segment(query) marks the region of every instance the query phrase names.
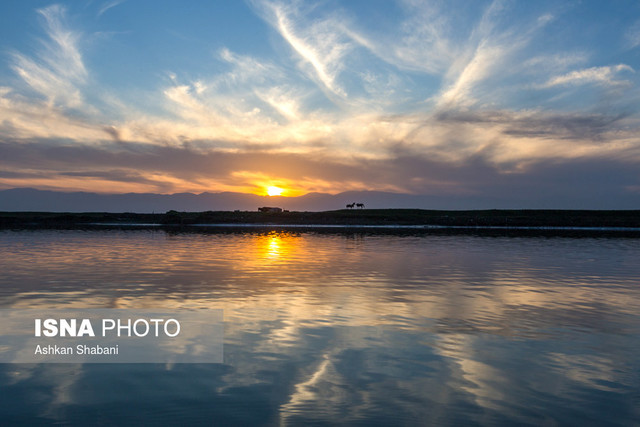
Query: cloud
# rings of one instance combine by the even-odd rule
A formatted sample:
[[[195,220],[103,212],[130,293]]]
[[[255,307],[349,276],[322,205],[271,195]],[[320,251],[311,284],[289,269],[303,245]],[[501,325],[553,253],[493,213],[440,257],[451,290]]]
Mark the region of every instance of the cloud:
[[[278,111],[282,116],[291,121],[302,119],[301,112],[300,97],[296,94],[279,87],[273,87],[266,90],[258,90],[255,92],[258,97]]]
[[[492,69],[496,64],[505,54],[505,49],[497,46],[492,46],[486,43],[482,43],[473,54],[471,58],[465,65],[455,80],[440,96],[438,100],[439,106],[449,108],[453,106],[464,107],[472,105],[475,101],[472,96],[472,91],[475,85],[489,75]]]
[[[460,53],[459,46],[451,40],[454,26],[449,17],[437,8],[437,3],[413,2],[403,2],[408,18],[399,28],[401,36],[400,40],[385,44],[389,47],[377,46],[372,50],[380,52],[380,57],[387,58],[400,67],[412,70],[417,70],[431,74],[441,73],[447,69]]]
[[[112,1],[105,2],[100,8],[98,12],[98,16],[100,16],[110,9],[119,5],[125,2],[127,0],[110,0]]]
[[[13,59],[12,68],[31,88],[45,97],[51,106],[58,105],[66,107],[78,107],[84,103],[80,87],[87,81],[88,73],[85,67],[79,46],[82,35],[70,29],[66,22],[66,8],[60,5],[53,5],[37,11],[43,19],[43,26],[48,39],[40,39],[40,47],[35,54],[35,58],[19,53],[13,53]]]
[[[633,49],[640,46],[640,20],[638,20],[628,29],[625,35],[628,43],[628,46]]]
[[[445,86],[436,99],[436,104],[439,109],[468,108],[479,102],[489,103],[495,102],[495,98],[486,94],[498,91],[508,76],[516,72],[518,67],[511,63],[514,56],[525,48],[532,40],[540,29],[553,20],[552,15],[546,14],[516,27],[511,24],[504,24],[507,7],[504,2],[495,0],[486,8],[464,44],[458,49],[459,55],[451,64],[445,74]]]
[[[573,71],[569,73],[551,78],[540,87],[544,88],[548,88],[556,86],[574,86],[586,84],[597,84],[609,86],[613,86],[627,83],[626,81],[617,79],[617,75],[622,72],[636,72],[629,65],[623,64],[619,64],[614,66],[593,67],[585,69]]]
[[[563,53],[543,54],[534,56],[528,58],[517,67],[517,71],[522,74],[538,78],[542,75],[546,76],[553,75],[557,75],[561,73],[566,73],[569,69],[574,68],[579,65],[583,65],[588,61],[589,55],[584,52],[561,52]]]
[[[230,86],[236,84],[244,84],[249,82],[253,85],[258,84],[262,84],[276,80],[281,80],[284,76],[284,72],[278,67],[270,63],[264,62],[252,57],[245,55],[239,55],[226,48],[222,48],[219,54],[220,58],[234,67],[231,71],[221,76],[219,83],[223,82]]]
[[[578,141],[593,140],[600,140],[604,133],[611,131],[619,134],[619,129],[615,126],[626,117],[621,115],[565,113],[552,113],[533,111],[514,112],[506,111],[485,111],[481,113],[454,111],[443,111],[436,116],[437,120],[448,123],[499,126],[505,134],[510,135],[526,136],[531,138],[538,137],[551,138],[555,140],[573,139]]]
[[[71,114],[63,107],[54,106],[22,96],[11,90],[0,90],[0,127],[4,137],[18,138],[27,140],[31,138],[49,138],[86,145],[99,144],[108,136],[104,127],[83,115]]]
[[[137,171],[129,169],[114,169],[110,170],[96,170],[64,171],[58,172],[56,180],[68,181],[76,181],[74,180],[67,180],[67,177],[78,178],[77,182],[92,182],[94,187],[96,182],[105,182],[114,185],[118,185],[122,188],[149,188],[158,193],[166,193],[174,191],[175,187],[175,180],[166,174],[152,173],[141,173]]]
[[[361,44],[366,42],[363,38],[354,33],[347,30],[347,26],[343,20],[335,14],[314,20],[308,20],[304,15],[305,11],[301,10],[298,3],[288,4],[266,2],[258,5],[266,19],[299,57],[301,69],[324,90],[328,91],[329,95],[343,98],[347,96],[347,92],[343,86],[338,83],[338,77],[343,70],[346,57],[355,47],[354,38]]]
[[[320,81],[332,92],[344,95],[344,91],[335,85],[336,66],[322,59],[318,50],[296,35],[292,25],[284,11],[279,8],[275,8],[277,27],[281,34],[303,59],[311,65]],[[338,45],[334,51],[334,56],[340,56],[340,52],[342,47]]]
[[[632,190],[640,185],[636,162],[631,159],[573,158],[552,158],[532,160],[521,170],[506,174],[490,160],[489,153],[481,153],[456,162],[435,159],[409,151],[397,151],[395,157],[377,160],[321,158],[314,159],[304,154],[199,152],[185,148],[159,147],[144,145],[126,144],[115,150],[111,147],[52,146],[48,140],[30,142],[0,141],[0,150],[9,156],[5,168],[10,173],[0,176],[0,187],[19,187],[21,183],[36,182],[39,188],[102,191],[117,188],[121,192],[155,192],[164,193],[213,191],[255,191],[268,182],[282,183],[288,188],[303,186],[309,191],[381,190],[429,195],[439,198],[441,206],[476,207],[561,207],[592,208],[601,202],[622,208],[630,208],[638,197]]]

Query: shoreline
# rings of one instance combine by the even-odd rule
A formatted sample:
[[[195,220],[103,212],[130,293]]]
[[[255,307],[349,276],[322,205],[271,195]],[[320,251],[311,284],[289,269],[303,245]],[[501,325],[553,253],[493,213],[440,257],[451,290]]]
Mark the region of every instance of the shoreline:
[[[429,224],[421,225],[397,225],[392,224],[384,225],[350,224],[287,224],[265,223],[234,223],[171,225],[172,224],[149,223],[88,223],[87,226],[106,227],[158,228],[167,227],[208,228],[250,228],[313,229],[371,229],[375,230],[379,229],[386,230],[495,230],[556,231],[603,231],[640,232],[640,227],[581,227],[559,226],[472,226],[438,225]]]
[[[408,209],[376,209],[344,210],[312,212],[278,212],[226,211],[184,212],[170,211],[166,213],[113,213],[97,212],[75,213],[39,212],[0,212],[0,229],[30,229],[127,228],[207,229],[256,229],[269,228],[286,229],[388,231],[446,231],[471,232],[479,231],[550,232],[574,232],[597,233],[606,232],[640,234],[640,210],[626,211],[558,210],[483,210],[451,211]]]

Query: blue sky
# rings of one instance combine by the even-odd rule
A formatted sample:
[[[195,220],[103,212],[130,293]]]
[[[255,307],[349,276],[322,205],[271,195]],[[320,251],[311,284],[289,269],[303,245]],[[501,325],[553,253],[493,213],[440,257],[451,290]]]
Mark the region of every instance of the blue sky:
[[[346,1],[308,2],[252,1],[242,2],[117,0],[58,3],[31,1],[0,2],[0,151],[0,188],[27,187],[104,192],[201,192],[234,191],[260,193],[269,185],[281,186],[291,196],[314,191],[335,193],[350,190],[374,190],[443,196],[512,200],[515,207],[548,207],[552,200],[565,201],[567,206],[600,208],[637,207],[640,201],[640,3],[631,1],[526,2],[522,1]]]

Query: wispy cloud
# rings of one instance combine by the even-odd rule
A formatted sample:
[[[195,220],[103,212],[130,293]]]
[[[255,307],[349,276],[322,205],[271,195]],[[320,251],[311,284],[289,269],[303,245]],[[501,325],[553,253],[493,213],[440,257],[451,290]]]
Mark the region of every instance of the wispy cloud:
[[[273,87],[265,90],[258,90],[255,92],[257,96],[272,107],[288,120],[293,121],[302,119],[300,96],[283,88],[277,87]]]
[[[283,73],[281,69],[273,64],[262,61],[250,56],[237,54],[226,48],[220,50],[219,55],[222,60],[232,65],[232,69],[230,72],[223,74],[219,80],[224,80],[228,85],[251,83],[251,85],[259,85],[270,81],[271,83],[275,79],[282,79]]]
[[[625,35],[628,42],[629,48],[635,48],[640,46],[640,20],[638,20],[627,30]]]
[[[386,58],[400,67],[425,72],[431,74],[439,74],[445,71],[460,53],[458,45],[451,40],[455,24],[451,20],[442,10],[438,8],[437,3],[429,3],[414,1],[405,1],[404,5],[408,18],[400,27],[400,39],[387,46],[379,46],[375,49],[381,52],[381,56]]]
[[[555,86],[564,85],[573,86],[592,83],[611,86],[628,82],[616,78],[620,73],[625,72],[634,73],[634,69],[624,63],[613,66],[593,67],[575,71],[551,78],[540,87],[545,88],[549,88]]]
[[[48,38],[40,40],[41,47],[36,53],[36,57],[30,57],[21,53],[14,53],[12,68],[31,88],[45,97],[51,105],[59,105],[67,107],[78,107],[82,102],[82,94],[80,88],[87,80],[88,74],[84,64],[79,45],[82,35],[70,29],[66,23],[66,9],[58,4],[37,11],[44,20],[44,29]]]
[[[115,7],[125,2],[127,0],[110,0],[112,1],[105,2],[100,8],[98,12],[98,16],[100,16],[110,9]]]
[[[316,81],[332,94],[343,97],[347,95],[347,91],[336,81],[342,69],[345,57],[353,48],[353,43],[349,36],[344,30],[344,25],[339,18],[332,16],[310,22],[301,20],[300,4],[265,3],[260,6],[265,12],[266,18],[299,57],[301,61],[301,67],[312,79]]]
[[[465,107],[469,106],[475,102],[472,96],[472,91],[475,85],[489,75],[492,69],[504,55],[504,48],[497,46],[492,46],[487,42],[483,42],[477,48],[469,60],[464,66],[462,70],[456,77],[454,81],[439,97],[438,103],[440,107],[448,108],[457,107]]]
[[[530,43],[538,31],[554,19],[550,14],[543,15],[517,28],[510,24],[504,24],[506,6],[503,1],[495,0],[487,7],[476,25],[471,32],[469,37],[459,49],[460,53],[457,59],[452,62],[445,74],[446,85],[437,99],[437,105],[440,109],[467,108],[482,100],[477,99],[476,91],[481,84],[485,83],[487,79],[501,77],[505,79],[518,68],[513,66],[513,58]],[[492,92],[494,88],[488,87],[485,92]],[[495,102],[490,97],[485,103]]]
[[[556,74],[567,71],[569,69],[587,62],[589,55],[584,52],[575,52],[566,52],[540,55],[528,58],[519,69],[519,71],[531,75],[538,75],[543,73]]]

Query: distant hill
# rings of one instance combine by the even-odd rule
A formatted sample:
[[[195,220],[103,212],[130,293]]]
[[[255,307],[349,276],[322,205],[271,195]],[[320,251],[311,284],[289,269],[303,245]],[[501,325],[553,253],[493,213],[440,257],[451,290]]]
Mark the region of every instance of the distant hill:
[[[84,192],[63,192],[39,190],[27,188],[0,190],[0,211],[91,212],[133,212],[140,213],[165,212],[170,210],[198,212],[209,211],[257,210],[260,206],[276,206],[293,211],[321,211],[341,209],[348,203],[364,203],[367,208],[403,208],[448,209],[487,208],[496,207],[491,202],[477,203],[470,199],[459,200],[448,198],[380,192],[360,191],[345,192],[334,195],[323,193],[311,193],[297,197],[272,197],[230,192],[194,194],[190,193],[162,194],[145,193],[103,194]]]

